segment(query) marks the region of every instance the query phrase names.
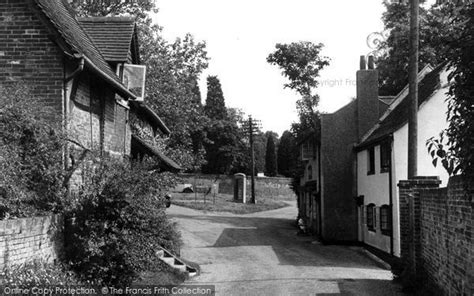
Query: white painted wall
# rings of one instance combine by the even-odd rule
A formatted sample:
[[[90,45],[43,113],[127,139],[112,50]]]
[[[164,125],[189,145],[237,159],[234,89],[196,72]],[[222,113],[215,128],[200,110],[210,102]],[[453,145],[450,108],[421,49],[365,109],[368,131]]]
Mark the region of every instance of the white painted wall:
[[[375,173],[371,175],[367,175],[368,167],[368,150],[364,150],[357,153],[357,181],[358,195],[364,195],[364,206],[359,208],[360,231],[361,235],[360,239],[367,244],[388,252],[390,252],[390,237],[381,233],[380,229],[379,210],[381,205],[389,204],[389,173],[380,173],[380,146],[375,146]],[[366,223],[365,214],[361,211],[365,211],[366,205],[371,204],[371,203],[375,204],[377,213],[376,218],[376,232],[368,230]]]
[[[448,90],[447,79],[447,72],[441,73],[441,84],[443,87],[436,92],[431,98],[420,106],[418,114],[418,176],[438,176],[442,182],[441,186],[446,186],[449,176],[442,166],[434,167],[426,146],[426,141],[433,136],[438,136],[440,132],[448,126],[447,118],[446,114],[447,110],[446,94]],[[393,206],[392,210],[393,222],[394,255],[400,257],[400,239],[398,186],[399,180],[407,180],[407,164],[408,152],[407,148],[408,136],[408,125],[405,124],[393,134],[392,155],[392,197]],[[359,152],[357,156],[358,165],[358,195],[365,195],[364,204],[374,203],[378,207],[384,204],[389,204],[389,192],[388,173],[380,174],[380,148],[378,145],[375,150],[375,161],[376,175],[367,175],[367,150]],[[361,239],[368,244],[387,251],[387,245],[389,250],[389,236],[387,242],[379,232],[375,233],[366,230],[365,220],[360,222]]]
[[[419,127],[418,136],[418,176],[438,176],[442,182],[441,186],[446,186],[449,178],[449,176],[442,166],[434,167],[432,163],[432,159],[428,152],[426,145],[426,141],[433,136],[438,136],[440,132],[448,126],[446,114],[447,110],[446,94],[449,88],[446,86],[435,93],[432,98],[420,106],[418,114],[418,123]],[[394,232],[394,243],[395,255],[400,256],[399,226],[398,189],[397,185],[399,181],[407,179],[407,168],[408,150],[407,146],[408,138],[408,125],[406,124],[394,133],[394,147],[393,151],[394,157],[394,186],[393,190],[394,194],[394,217],[396,221]]]

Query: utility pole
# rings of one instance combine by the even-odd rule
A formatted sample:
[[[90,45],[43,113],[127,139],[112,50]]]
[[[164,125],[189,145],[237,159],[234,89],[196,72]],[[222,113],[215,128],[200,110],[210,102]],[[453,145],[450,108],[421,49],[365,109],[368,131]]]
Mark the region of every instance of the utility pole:
[[[257,132],[259,132],[260,128],[261,128],[261,124],[260,120],[253,119],[251,115],[249,115],[249,117],[248,121],[246,121],[244,125],[245,129],[248,129],[247,134],[248,132],[250,147],[250,152],[251,180],[251,194],[250,203],[254,203],[256,202],[255,197],[255,162],[254,141],[254,137]]]
[[[410,35],[409,68],[409,92],[410,106],[408,124],[408,178],[414,178],[417,174],[417,151],[418,129],[418,78],[419,40],[419,0],[410,0]]]
[[[250,144],[251,164],[251,196],[250,203],[255,204],[255,168],[254,149],[254,142],[253,138],[254,130],[254,126],[253,121],[251,116],[249,116],[249,130]]]

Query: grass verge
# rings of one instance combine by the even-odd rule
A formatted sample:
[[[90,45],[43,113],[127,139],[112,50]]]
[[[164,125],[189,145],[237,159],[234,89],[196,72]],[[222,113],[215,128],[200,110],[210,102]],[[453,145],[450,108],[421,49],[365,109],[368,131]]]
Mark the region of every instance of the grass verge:
[[[197,210],[216,212],[228,212],[236,214],[246,214],[277,209],[288,206],[288,204],[282,201],[266,197],[258,197],[255,204],[246,204],[235,202],[232,195],[223,194],[219,194],[214,197],[210,195],[206,197],[199,193],[197,199],[193,193],[173,193],[172,203],[181,206]]]

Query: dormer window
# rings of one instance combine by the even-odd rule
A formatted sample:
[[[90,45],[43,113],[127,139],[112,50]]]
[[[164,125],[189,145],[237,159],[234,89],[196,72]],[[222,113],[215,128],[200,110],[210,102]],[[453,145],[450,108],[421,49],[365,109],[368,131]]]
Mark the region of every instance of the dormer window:
[[[119,64],[118,67],[117,72],[122,74],[122,81],[125,86],[131,92],[136,95],[139,101],[144,101],[145,91],[146,67],[142,65],[124,64]]]

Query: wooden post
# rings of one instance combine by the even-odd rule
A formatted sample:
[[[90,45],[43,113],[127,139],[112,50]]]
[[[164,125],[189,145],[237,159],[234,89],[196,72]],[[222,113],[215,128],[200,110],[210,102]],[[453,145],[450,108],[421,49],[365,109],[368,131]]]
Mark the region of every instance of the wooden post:
[[[418,109],[418,66],[419,44],[419,0],[410,0],[410,46],[409,69],[409,90],[410,106],[408,124],[408,179],[415,177],[417,174],[417,159],[418,119],[417,115]]]

